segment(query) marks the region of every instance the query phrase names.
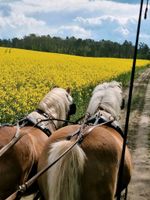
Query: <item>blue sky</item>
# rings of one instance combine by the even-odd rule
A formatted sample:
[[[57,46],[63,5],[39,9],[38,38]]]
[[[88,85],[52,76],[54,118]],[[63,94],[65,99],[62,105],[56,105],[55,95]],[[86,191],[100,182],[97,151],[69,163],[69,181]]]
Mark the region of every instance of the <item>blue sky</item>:
[[[5,39],[16,37],[22,38],[22,37],[31,33],[34,33],[38,35],[42,35],[59,36],[63,38],[67,36],[71,37],[72,36],[84,39],[88,38],[96,40],[102,40],[100,39],[110,40],[122,43],[125,40],[132,41],[133,45],[135,41],[140,0],[72,0],[0,0],[0,38],[2,39],[7,38]],[[148,13],[147,20],[142,19],[142,24],[140,36],[140,42],[146,42],[150,47],[150,10]],[[143,16],[144,12],[146,1],[144,3]]]

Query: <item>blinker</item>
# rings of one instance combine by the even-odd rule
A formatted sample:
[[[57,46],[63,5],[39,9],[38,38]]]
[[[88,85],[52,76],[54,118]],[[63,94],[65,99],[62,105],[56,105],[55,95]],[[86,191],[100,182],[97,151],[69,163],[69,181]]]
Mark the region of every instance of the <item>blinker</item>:
[[[120,107],[122,111],[125,107],[125,99],[123,97],[122,102],[122,103]]]
[[[75,114],[76,112],[76,105],[77,104],[73,103],[70,105],[70,109],[68,114],[71,115]]]

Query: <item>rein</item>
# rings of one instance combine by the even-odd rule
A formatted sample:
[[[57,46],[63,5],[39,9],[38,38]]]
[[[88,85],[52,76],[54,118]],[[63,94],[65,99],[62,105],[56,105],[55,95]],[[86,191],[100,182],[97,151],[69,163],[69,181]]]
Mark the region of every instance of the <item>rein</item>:
[[[76,124],[78,123],[68,120],[65,120],[56,118],[50,118],[46,119],[43,119],[38,122],[37,122],[36,126],[37,125],[42,122],[49,121],[56,121],[54,120],[63,122],[65,123]]]
[[[25,133],[21,135],[19,131],[19,127],[17,124],[17,130],[14,136],[9,143],[2,148],[1,147],[0,154],[0,158],[3,154],[4,156],[4,152],[5,153],[13,146],[25,135],[27,134]]]
[[[101,127],[100,126],[112,123],[114,120],[110,120],[108,121],[103,122],[100,124],[98,124],[94,125],[96,124],[91,125],[91,127],[87,130],[83,131],[87,134],[82,134],[82,136],[84,136],[88,135],[91,131],[97,127]],[[77,135],[81,134],[81,133],[78,129],[76,132],[66,137],[67,140],[70,140]],[[87,127],[84,127],[85,130]]]
[[[110,120],[106,122],[100,124],[94,125],[87,130],[86,127],[86,116],[84,122],[79,129],[72,134],[68,139],[68,137],[65,139],[69,140],[73,137],[77,135],[77,138],[73,144],[64,151],[59,157],[55,159],[55,161],[50,164],[49,164],[46,166],[30,179],[23,184],[18,187],[20,188],[7,198],[5,199],[8,200],[12,200],[21,197],[32,184],[44,173],[54,165],[64,156],[77,144],[81,144],[81,143],[86,136],[94,129],[103,125],[113,122],[113,120]]]
[[[54,162],[49,165],[48,165],[45,167],[39,172],[34,176],[26,182],[18,187],[20,188],[10,196],[7,198],[6,199],[6,200],[10,200],[15,199],[22,196],[31,185],[44,173],[56,163],[65,155],[80,141],[80,137],[78,137],[74,143],[67,149],[66,150],[66,151],[61,154]]]
[[[17,130],[14,136],[12,137],[11,141],[2,148],[0,150],[0,157],[1,157],[11,148],[24,136],[29,133],[26,133],[20,134],[19,129],[19,124],[17,124]],[[72,122],[68,120],[64,120],[55,118],[47,118],[49,119],[45,119],[41,120],[32,126],[32,128],[38,128],[44,132],[46,134],[43,130],[44,129],[42,129],[38,126],[39,124],[40,123],[44,121],[54,121],[52,120],[61,121],[67,123],[75,124],[75,122]],[[25,127],[27,125],[26,123],[22,125],[21,128]],[[46,129],[45,131],[47,131]]]

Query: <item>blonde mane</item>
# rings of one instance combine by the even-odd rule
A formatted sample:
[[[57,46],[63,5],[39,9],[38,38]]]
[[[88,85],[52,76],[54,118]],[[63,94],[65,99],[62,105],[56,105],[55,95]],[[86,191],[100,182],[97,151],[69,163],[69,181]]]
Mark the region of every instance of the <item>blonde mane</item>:
[[[39,104],[37,108],[38,109],[42,111],[50,118],[54,118],[64,120],[66,120],[67,117],[70,109],[70,105],[72,104],[73,100],[69,93],[64,89],[60,88],[53,88],[43,99]],[[51,121],[50,120],[46,121],[42,121],[39,125],[43,128],[47,128],[52,132],[61,127],[63,127],[62,126],[64,122],[55,120]],[[28,115],[27,118],[35,124],[41,120],[42,120],[46,119],[45,115],[41,115],[41,114],[35,111],[34,111]]]
[[[60,160],[56,163],[54,167],[51,168],[48,172],[47,180],[48,186],[47,198],[45,195],[45,199],[60,200],[60,199],[65,200],[75,200],[80,199],[80,182],[81,174],[83,173],[86,157],[85,153],[79,145],[75,145],[73,149],[72,149]],[[56,142],[51,145],[51,148],[49,154],[48,163],[50,163],[54,162],[56,158],[57,158],[73,144],[73,142],[71,141],[67,141],[63,140],[63,141]],[[44,190],[46,189],[45,187]]]
[[[106,82],[102,84],[97,85],[94,90],[92,94],[93,94],[90,100],[87,111],[90,115],[94,115],[98,110],[98,108],[100,108],[111,114],[115,119],[117,119],[120,113],[120,108],[122,101],[122,88],[121,83],[114,81],[110,82]]]
[[[42,99],[43,100],[39,103],[38,108],[49,115],[49,117],[53,116],[55,118],[63,119],[65,120],[66,118],[73,100],[72,98],[66,90],[62,88],[54,88]],[[61,126],[63,122],[61,122],[55,121],[57,128],[59,128]]]

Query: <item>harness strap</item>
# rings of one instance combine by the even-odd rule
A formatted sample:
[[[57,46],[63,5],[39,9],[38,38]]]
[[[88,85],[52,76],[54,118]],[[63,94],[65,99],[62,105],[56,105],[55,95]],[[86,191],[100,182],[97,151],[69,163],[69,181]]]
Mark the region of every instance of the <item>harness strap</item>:
[[[47,128],[43,128],[42,126],[38,125],[40,123],[36,123],[27,117],[28,118],[22,119],[24,120],[19,121],[19,125],[24,126],[22,127],[29,126],[33,126],[39,129],[45,133],[48,137],[52,134],[50,130]]]
[[[49,114],[48,114],[40,109],[36,109],[36,112],[40,113],[39,114],[44,116],[45,117],[47,118],[45,119],[49,119],[51,117],[53,119],[54,118],[52,114],[51,113],[49,117]],[[53,120],[50,121],[52,122],[52,123],[56,130],[57,130],[57,128]]]
[[[114,119],[111,115],[108,115],[108,118],[107,118],[104,116],[100,114],[101,115],[98,115],[90,117],[86,123],[87,124],[92,124],[96,125],[106,123],[110,127],[116,130],[122,137],[123,138],[124,138],[124,134],[117,121],[115,120]],[[108,121],[113,121],[111,123]],[[108,122],[110,123],[108,123],[106,122]]]
[[[108,125],[112,123],[113,122],[112,118],[111,120],[107,121],[104,122],[90,127],[85,127],[85,128],[82,134],[82,138],[81,143],[85,137],[90,133],[91,133],[91,131],[98,127],[102,126],[103,125]]]
[[[110,121],[105,121],[99,124],[96,124],[89,127],[88,125],[86,126],[81,130],[81,128],[77,129],[77,131],[76,131],[70,135],[69,134],[66,138],[66,140],[70,140],[74,137],[76,136],[80,136],[80,140],[78,141],[79,145],[83,140],[85,136],[86,137],[91,131],[97,127],[99,127],[103,125],[106,125],[107,123],[107,125],[113,122],[113,120],[108,120]]]
[[[44,116],[47,118],[49,118],[49,115],[45,112],[40,109],[36,109],[35,111]]]

